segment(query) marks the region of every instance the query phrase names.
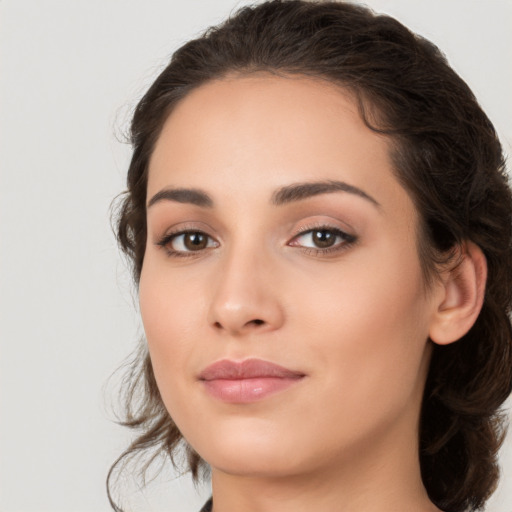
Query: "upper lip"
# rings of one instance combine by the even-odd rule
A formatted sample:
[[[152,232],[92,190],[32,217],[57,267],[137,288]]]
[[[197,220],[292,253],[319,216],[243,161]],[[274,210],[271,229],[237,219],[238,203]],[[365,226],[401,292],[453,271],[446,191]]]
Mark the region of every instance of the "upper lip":
[[[240,380],[254,378],[299,378],[304,376],[305,374],[301,372],[289,369],[268,361],[257,359],[249,359],[242,361],[234,361],[225,359],[216,362],[206,367],[199,375],[199,380],[209,381],[218,379],[233,380]]]

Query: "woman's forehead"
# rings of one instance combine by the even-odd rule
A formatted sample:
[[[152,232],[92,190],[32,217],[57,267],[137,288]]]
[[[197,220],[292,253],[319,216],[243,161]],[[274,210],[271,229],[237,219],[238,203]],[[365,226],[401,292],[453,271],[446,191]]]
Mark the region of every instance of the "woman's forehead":
[[[296,182],[324,179],[340,180],[349,178],[356,187],[361,180],[371,182],[373,187],[378,187],[380,179],[395,180],[389,150],[389,139],[370,130],[361,118],[356,102],[347,91],[328,82],[307,77],[277,77],[269,74],[218,80],[204,85],[193,91],[178,104],[165,123],[150,162],[149,194],[156,188],[165,186],[168,179],[215,185],[221,179],[230,183],[267,180],[284,185],[283,181]]]

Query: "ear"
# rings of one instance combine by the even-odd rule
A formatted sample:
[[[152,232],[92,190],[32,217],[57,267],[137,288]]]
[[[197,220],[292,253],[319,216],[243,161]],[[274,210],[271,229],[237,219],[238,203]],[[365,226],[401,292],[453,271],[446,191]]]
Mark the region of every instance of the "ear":
[[[482,250],[474,243],[467,241],[461,247],[458,256],[460,262],[454,267],[447,270],[442,274],[439,294],[435,294],[438,299],[430,327],[429,335],[432,341],[441,345],[449,344],[458,340],[467,333],[474,324],[480,312],[484,298],[487,275],[487,262]]]

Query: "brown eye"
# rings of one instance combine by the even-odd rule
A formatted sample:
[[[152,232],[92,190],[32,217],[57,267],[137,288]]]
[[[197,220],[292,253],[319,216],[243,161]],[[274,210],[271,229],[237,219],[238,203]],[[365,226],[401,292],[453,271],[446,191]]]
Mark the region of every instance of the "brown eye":
[[[182,231],[182,232],[171,234],[165,236],[156,244],[166,249],[169,255],[182,256],[195,252],[198,252],[219,246],[218,242],[213,239],[212,237],[201,231]]]
[[[338,235],[328,230],[318,230],[311,233],[312,237],[312,241],[316,247],[321,248],[327,248],[332,246],[336,243],[336,239]]]
[[[199,232],[190,232],[183,234],[183,243],[186,249],[190,251],[195,251],[199,250],[204,249],[208,246],[208,236],[203,233]]]
[[[300,247],[311,250],[316,250],[319,255],[323,252],[328,252],[331,250],[343,249],[345,247],[350,245],[356,241],[356,236],[348,234],[336,228],[324,227],[326,228],[318,228],[305,231],[294,238],[289,244],[290,245],[296,247]]]

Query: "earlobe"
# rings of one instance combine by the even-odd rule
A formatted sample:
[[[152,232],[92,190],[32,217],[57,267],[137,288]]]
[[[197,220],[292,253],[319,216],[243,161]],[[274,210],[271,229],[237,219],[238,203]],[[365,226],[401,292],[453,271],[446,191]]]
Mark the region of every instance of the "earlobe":
[[[479,246],[467,240],[460,248],[457,265],[447,271],[442,277],[441,289],[436,309],[430,327],[430,339],[437,344],[444,345],[455,342],[467,333],[475,322],[480,312],[484,298],[487,275],[487,264],[485,256]]]

